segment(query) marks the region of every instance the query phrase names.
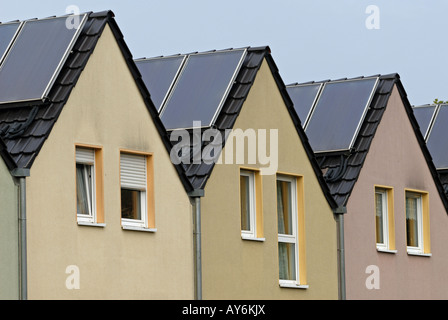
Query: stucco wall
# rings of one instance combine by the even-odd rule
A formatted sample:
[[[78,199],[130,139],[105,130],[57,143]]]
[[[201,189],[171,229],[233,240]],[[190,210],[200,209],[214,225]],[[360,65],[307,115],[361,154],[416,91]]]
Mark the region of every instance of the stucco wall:
[[[31,175],[28,179],[28,251],[29,299],[194,299],[193,275],[192,219],[190,202],[158,134],[109,27],[106,26],[97,46],[52,131],[31,169]],[[153,153],[154,160],[155,233],[121,230],[119,167],[119,149],[126,149]],[[89,144],[102,147],[104,162],[104,184],[105,228],[78,226],[76,220],[75,143]],[[80,274],[80,289],[67,290],[66,281],[70,274],[66,274],[66,268],[71,265],[78,266]]]
[[[203,295],[205,299],[338,299],[337,280],[336,224],[331,210],[323,194],[270,71],[266,61],[264,61],[233,129],[266,129],[269,137],[269,129],[278,129],[278,171],[303,175],[305,203],[306,251],[307,289],[280,288],[278,277],[278,243],[276,185],[276,175],[262,175],[264,242],[242,240],[241,233],[239,198],[239,183],[240,165],[235,163],[231,164],[224,162],[216,165],[206,186],[202,206],[203,276]],[[260,164],[247,164],[248,160],[247,155],[244,166],[258,168]]]
[[[0,246],[0,300],[11,299],[18,299],[19,292],[18,291],[19,286],[18,273],[18,222],[18,190],[8,169],[0,157]]]
[[[348,203],[345,224],[347,299],[448,299],[448,278],[447,274],[448,254],[446,247],[448,240],[448,218],[410,123],[397,89],[394,89],[368,154],[363,168]],[[430,235],[432,257],[407,255],[406,244],[405,199],[405,187],[429,192]],[[397,253],[376,252],[375,227],[374,184],[394,187],[395,236]],[[367,277],[374,274],[366,274],[366,268],[370,265],[378,266],[380,289],[367,289],[365,284]]]

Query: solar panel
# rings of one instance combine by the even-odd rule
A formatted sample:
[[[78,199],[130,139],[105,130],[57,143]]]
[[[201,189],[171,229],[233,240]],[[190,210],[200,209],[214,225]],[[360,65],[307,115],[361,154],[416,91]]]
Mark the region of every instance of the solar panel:
[[[375,88],[378,78],[366,78],[364,79],[350,80],[327,82],[324,86],[315,107],[305,128],[305,129],[314,152],[325,152],[349,150],[352,147],[361,123],[364,117]]]
[[[434,105],[430,105],[428,106],[424,106],[414,107],[413,110],[414,116],[415,116],[420,128],[421,132],[425,139],[426,139],[429,127],[434,115],[436,110],[436,106]]]
[[[316,100],[322,84],[309,84],[305,85],[295,85],[287,87],[287,91],[290,97],[294,104],[294,108],[301,121],[303,127],[305,127],[308,118],[311,110]]]
[[[41,100],[46,97],[57,75],[73,45],[80,31],[85,20],[80,18],[81,24],[80,28],[67,28],[66,23],[67,17],[61,17],[36,20],[29,20],[25,22],[12,46],[5,58],[0,70],[0,103],[24,101]]]
[[[447,141],[448,115],[448,105],[441,105],[438,112],[433,124],[431,130],[427,139],[427,146],[433,159],[434,164],[437,169],[448,169],[448,145]]]
[[[193,121],[200,121],[202,127],[207,127],[212,125],[225,100],[238,71],[245,56],[247,50],[240,49],[234,50],[194,54],[189,55],[172,91],[164,105],[161,112],[161,119],[167,129],[193,128]]]
[[[14,37],[20,26],[20,22],[16,22],[18,23],[14,23],[0,24],[0,62],[2,61]]]
[[[173,84],[185,58],[185,55],[180,55],[178,56],[166,57],[136,60],[135,62],[142,76],[142,79],[151,95],[152,100],[159,112],[172,84]]]

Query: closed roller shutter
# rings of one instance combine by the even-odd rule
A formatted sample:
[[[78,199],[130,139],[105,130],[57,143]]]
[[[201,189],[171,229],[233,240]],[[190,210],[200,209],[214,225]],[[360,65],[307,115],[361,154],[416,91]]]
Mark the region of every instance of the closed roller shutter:
[[[120,169],[121,187],[126,188],[142,190],[146,190],[147,183],[146,178],[146,158],[145,156],[125,154],[121,154],[120,163]]]
[[[81,148],[76,148],[76,162],[79,163],[94,165],[95,156],[95,152],[93,149]]]

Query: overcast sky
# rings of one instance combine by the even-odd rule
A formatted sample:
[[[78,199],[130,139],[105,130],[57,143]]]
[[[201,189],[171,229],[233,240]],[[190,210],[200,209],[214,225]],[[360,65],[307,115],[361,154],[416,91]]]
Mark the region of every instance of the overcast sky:
[[[112,10],[134,58],[149,57],[218,49],[268,45],[285,83],[289,83],[393,73],[399,73],[411,103],[415,105],[430,103],[435,99],[448,100],[447,28],[448,0],[308,0],[270,0],[144,0],[70,0],[9,1],[0,0],[0,22],[66,14],[67,6],[77,6],[81,12]]]

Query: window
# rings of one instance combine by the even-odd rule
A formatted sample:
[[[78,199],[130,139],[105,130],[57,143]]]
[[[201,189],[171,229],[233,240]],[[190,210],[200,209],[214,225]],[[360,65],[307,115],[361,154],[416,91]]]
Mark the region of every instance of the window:
[[[407,251],[411,254],[426,254],[430,252],[429,237],[429,224],[428,201],[428,193],[423,193],[411,191],[406,191],[406,231]]]
[[[304,249],[304,236],[303,197],[300,198],[301,204],[299,211],[298,195],[301,194],[298,190],[298,178],[294,177],[281,175],[277,177],[277,204],[278,238],[279,282],[281,286],[289,286],[296,287],[305,283],[305,269],[299,273],[300,266],[305,266],[304,262],[305,258]],[[301,237],[298,236],[300,231]]]
[[[77,209],[77,218],[78,224],[95,224],[103,222],[102,197],[102,165],[101,160],[102,158],[101,149],[97,148],[76,147],[76,187]]]
[[[265,240],[262,237],[262,223],[261,184],[258,171],[242,170],[240,172],[240,203],[241,225],[241,235],[243,239]]]
[[[387,247],[387,232],[388,228],[387,223],[387,194],[385,190],[377,189],[375,192],[375,199],[376,221],[376,239],[377,247]]]
[[[120,156],[121,205],[121,213],[122,227],[125,229],[147,229],[147,231],[155,231],[154,226],[154,201],[151,201],[152,196],[152,183],[149,183],[149,177],[148,173],[152,171],[152,157],[149,155],[125,153],[123,151]]]
[[[254,172],[242,171],[240,177],[241,219],[241,229],[242,235],[250,236],[251,237],[255,237],[255,217],[256,219],[255,210],[255,193]]]
[[[378,251],[396,252],[395,247],[395,235],[394,216],[393,193],[393,189],[389,187],[375,187],[375,214],[376,236],[376,246]]]

